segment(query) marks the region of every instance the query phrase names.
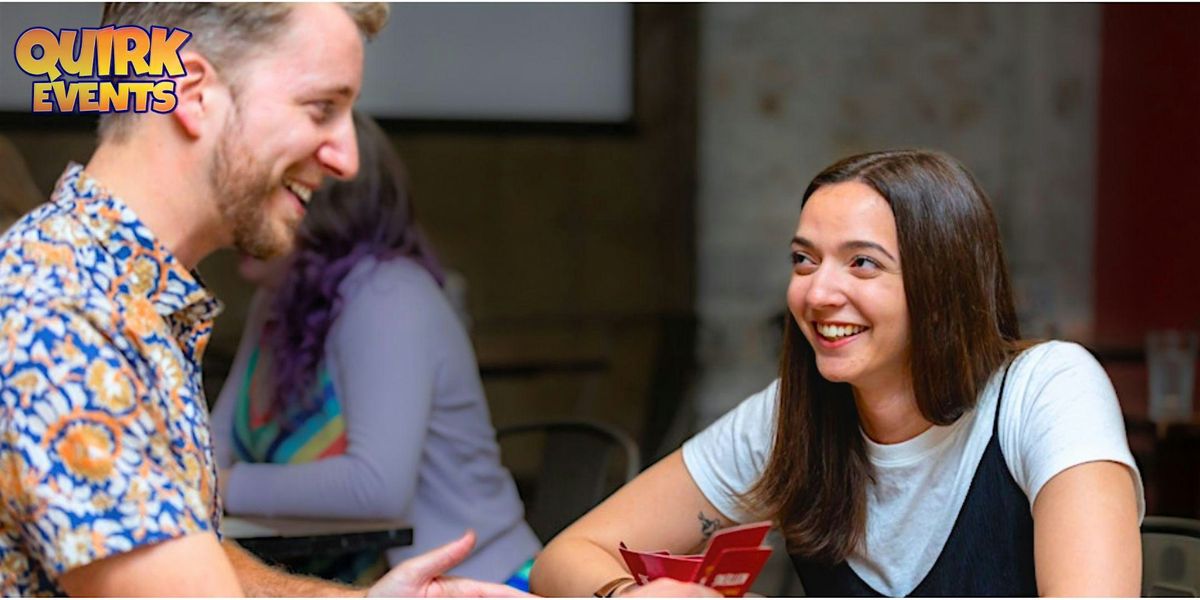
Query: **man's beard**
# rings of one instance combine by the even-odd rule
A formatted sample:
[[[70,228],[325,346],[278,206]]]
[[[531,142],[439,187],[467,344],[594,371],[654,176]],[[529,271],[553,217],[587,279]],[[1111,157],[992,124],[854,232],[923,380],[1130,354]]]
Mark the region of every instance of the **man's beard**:
[[[226,225],[232,228],[234,248],[254,258],[268,259],[291,250],[293,242],[291,231],[279,232],[271,223],[268,212],[272,194],[282,182],[277,182],[271,174],[269,166],[263,165],[243,142],[243,134],[238,112],[235,107],[224,125],[209,171],[210,183],[217,196],[216,200]]]

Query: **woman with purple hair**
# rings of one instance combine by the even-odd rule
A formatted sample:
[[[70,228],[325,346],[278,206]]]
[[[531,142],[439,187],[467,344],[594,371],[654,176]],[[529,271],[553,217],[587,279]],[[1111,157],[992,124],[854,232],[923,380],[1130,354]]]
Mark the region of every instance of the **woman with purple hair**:
[[[466,528],[474,529],[478,540],[474,553],[451,573],[487,581],[509,581],[541,547],[523,517],[523,509],[510,473],[503,468],[470,341],[443,292],[444,273],[414,220],[405,170],[384,132],[367,116],[355,114],[361,169],[357,178],[320,189],[309,204],[292,253],[275,265],[244,263],[242,272],[259,283],[233,367],[213,410],[212,423],[225,508],[230,514],[322,518],[403,518],[415,524],[413,545],[388,551],[392,565],[459,537]],[[376,557],[357,556],[351,562],[319,567],[327,575],[366,578]]]

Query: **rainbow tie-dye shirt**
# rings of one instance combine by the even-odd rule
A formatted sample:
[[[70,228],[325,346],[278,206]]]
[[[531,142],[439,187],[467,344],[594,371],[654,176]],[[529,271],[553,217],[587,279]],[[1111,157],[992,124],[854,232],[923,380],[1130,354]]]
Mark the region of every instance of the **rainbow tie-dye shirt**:
[[[197,532],[218,530],[220,513],[206,404],[202,390],[200,360],[221,305],[194,276],[168,252],[128,207],[72,163],[60,179],[51,201],[25,216],[0,237],[0,594],[5,596],[64,595],[57,578],[70,569],[143,546]]]

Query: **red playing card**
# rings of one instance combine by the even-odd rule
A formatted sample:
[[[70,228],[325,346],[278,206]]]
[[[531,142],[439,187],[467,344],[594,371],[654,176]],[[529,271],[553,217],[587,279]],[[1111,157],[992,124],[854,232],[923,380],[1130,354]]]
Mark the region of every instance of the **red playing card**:
[[[725,529],[715,534],[703,555],[672,555],[667,552],[640,552],[629,549],[624,543],[620,544],[619,550],[634,578],[643,585],[660,577],[667,577],[681,581],[698,583],[712,587],[728,597],[740,597],[750,588],[771,552],[770,548],[761,545],[770,527],[770,522],[759,522]]]
[[[701,563],[701,558],[692,556],[674,556],[669,554],[636,552],[622,547],[620,551],[631,573],[640,585],[661,577],[667,577],[681,581],[693,581]]]
[[[758,548],[761,544],[770,529],[770,522],[759,522],[723,529],[714,535],[704,553],[704,559],[695,581],[707,585],[713,574],[716,562],[720,559],[725,550],[735,548]]]
[[[723,551],[713,567],[710,578],[698,580],[698,583],[715,589],[726,597],[742,597],[751,587],[771,553],[771,549],[767,547],[757,548],[734,548]]]

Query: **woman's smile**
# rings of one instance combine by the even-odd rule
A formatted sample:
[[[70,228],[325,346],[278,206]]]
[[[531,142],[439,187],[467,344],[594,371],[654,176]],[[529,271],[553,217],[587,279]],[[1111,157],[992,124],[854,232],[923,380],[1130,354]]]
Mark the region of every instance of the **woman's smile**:
[[[862,325],[834,322],[827,322],[813,321],[811,325],[816,333],[816,338],[821,347],[832,349],[842,347],[853,342],[870,329],[869,327]]]

